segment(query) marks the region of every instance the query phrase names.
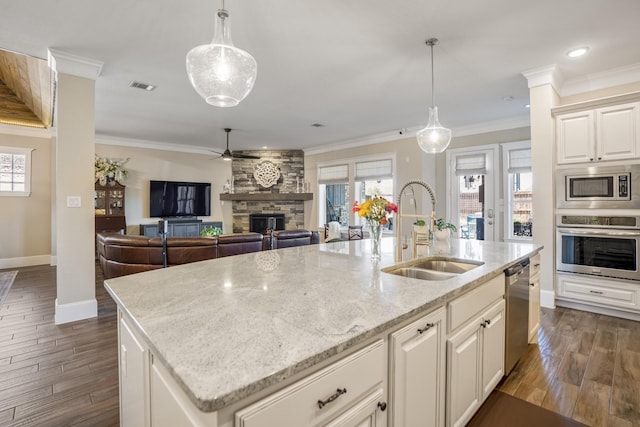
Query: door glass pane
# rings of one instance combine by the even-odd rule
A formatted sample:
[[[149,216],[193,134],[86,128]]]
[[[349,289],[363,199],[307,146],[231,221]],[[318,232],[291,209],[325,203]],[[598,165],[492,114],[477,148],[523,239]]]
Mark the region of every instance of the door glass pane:
[[[532,198],[532,172],[525,172],[523,173],[515,173],[511,174],[510,179],[511,184],[509,198],[513,214],[511,234],[515,237],[533,237]]]
[[[470,175],[466,176],[461,176],[457,177],[458,182],[459,202],[459,219],[460,229],[459,233],[462,238],[484,240],[484,224],[483,211],[484,189],[484,175]]]

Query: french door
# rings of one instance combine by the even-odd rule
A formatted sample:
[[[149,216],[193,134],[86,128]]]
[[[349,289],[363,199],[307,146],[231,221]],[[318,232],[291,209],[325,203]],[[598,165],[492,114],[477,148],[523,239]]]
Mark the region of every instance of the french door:
[[[456,224],[458,237],[466,239],[485,240],[493,241],[500,237],[496,234],[500,229],[497,223],[496,202],[498,191],[497,173],[498,147],[483,146],[448,150],[446,154],[447,158],[447,221]]]

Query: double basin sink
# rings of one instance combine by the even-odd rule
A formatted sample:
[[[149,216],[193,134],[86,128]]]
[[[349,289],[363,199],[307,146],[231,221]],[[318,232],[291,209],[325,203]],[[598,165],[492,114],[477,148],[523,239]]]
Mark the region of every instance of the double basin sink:
[[[470,260],[444,257],[425,257],[387,267],[380,270],[386,273],[429,281],[440,281],[450,279],[485,264],[483,262]]]

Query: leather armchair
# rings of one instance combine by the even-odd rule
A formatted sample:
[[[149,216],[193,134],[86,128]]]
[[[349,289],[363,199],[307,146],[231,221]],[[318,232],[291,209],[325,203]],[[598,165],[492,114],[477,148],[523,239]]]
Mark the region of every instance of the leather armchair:
[[[297,230],[277,230],[272,232],[272,248],[275,249],[313,244],[318,244],[320,239],[318,231],[314,231],[295,229]]]
[[[253,252],[257,252],[263,250],[263,235],[259,233],[250,232],[248,233],[244,233],[219,235],[217,239],[218,243],[218,257],[222,257]]]

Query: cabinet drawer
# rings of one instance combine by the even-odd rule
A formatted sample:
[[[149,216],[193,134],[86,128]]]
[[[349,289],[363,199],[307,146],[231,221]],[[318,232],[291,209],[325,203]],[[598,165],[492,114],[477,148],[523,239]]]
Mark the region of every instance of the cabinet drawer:
[[[638,310],[638,287],[630,284],[603,279],[601,281],[581,276],[571,277],[562,275],[558,275],[558,293],[560,297],[566,297],[597,305],[603,305],[628,309]]]
[[[530,277],[532,277],[539,274],[540,272],[540,265],[541,261],[540,258],[540,254],[538,253],[530,258]]]
[[[278,392],[271,395],[236,413],[235,420],[236,427],[251,427],[285,425],[300,426],[315,425],[328,421],[353,404],[369,390],[385,381],[386,347],[382,339],[373,344],[305,378]],[[326,402],[321,409],[319,401]],[[346,390],[345,394],[337,391]]]
[[[490,304],[505,294],[505,275],[501,274],[475,289],[459,297],[450,303],[448,313],[449,318],[448,321],[449,331],[453,331]]]

